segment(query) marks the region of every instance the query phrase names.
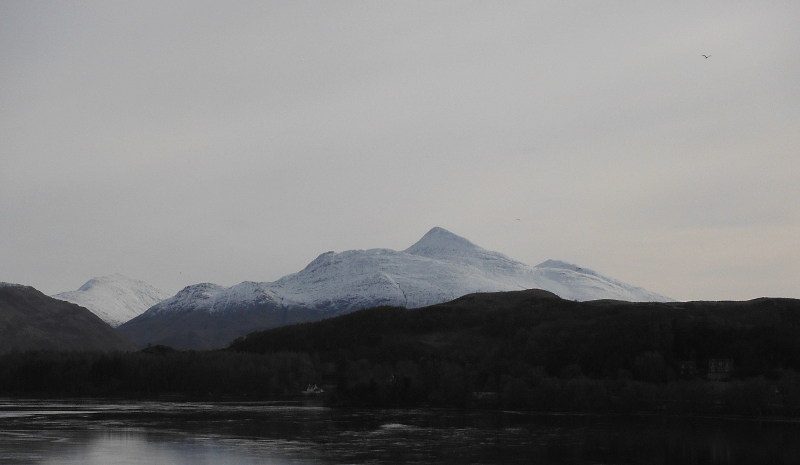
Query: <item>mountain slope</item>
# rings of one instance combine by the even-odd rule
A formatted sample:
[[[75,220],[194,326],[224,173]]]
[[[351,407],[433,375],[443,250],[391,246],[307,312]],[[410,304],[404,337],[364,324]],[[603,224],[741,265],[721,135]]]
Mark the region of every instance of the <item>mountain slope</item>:
[[[57,294],[52,297],[79,305],[88,309],[98,316],[112,327],[116,327],[142,313],[152,306],[169,297],[166,293],[142,281],[137,280],[118,274],[108,276],[92,278],[77,290]]]
[[[536,279],[542,289],[546,289],[566,299],[581,301],[608,299],[637,302],[668,302],[673,300],[654,292],[624,283],[615,279],[604,276],[594,271],[564,262],[555,260],[548,260],[536,266]]]
[[[206,283],[187,287],[174,297],[165,300],[119,328],[141,346],[158,343],[183,348],[218,348],[219,334],[244,335],[243,320],[249,328],[262,324],[261,329],[323,318],[377,305],[390,305],[414,308],[445,302],[470,293],[507,291],[537,288],[551,291],[564,298],[574,300],[615,299],[620,300],[667,301],[671,299],[572,265],[551,261],[532,267],[495,252],[484,249],[442,228],[434,228],[404,252],[385,249],[356,250],[323,253],[302,270],[270,283],[245,282],[228,288]]]
[[[100,350],[104,351],[123,350],[134,350],[135,346],[98,317],[88,310],[75,304],[52,298],[31,287],[13,284],[0,283],[0,352],[15,350]]]

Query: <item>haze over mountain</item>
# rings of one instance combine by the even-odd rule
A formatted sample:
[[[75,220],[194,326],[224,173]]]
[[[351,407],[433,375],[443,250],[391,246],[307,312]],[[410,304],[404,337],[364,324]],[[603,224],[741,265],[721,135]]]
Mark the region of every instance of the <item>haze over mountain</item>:
[[[56,294],[51,297],[77,304],[90,310],[111,326],[116,327],[129,320],[139,315],[154,305],[170,296],[162,291],[145,282],[127,277],[117,273],[112,275],[92,278],[77,290]]]
[[[16,284],[0,283],[0,352],[15,350],[99,350],[106,351],[135,349],[134,345],[89,310],[78,305],[49,297],[32,287]]]
[[[497,252],[486,250],[455,234],[438,227],[432,229],[416,243],[404,251],[385,249],[356,250],[323,253],[302,270],[273,282],[245,282],[228,288],[209,283],[188,286],[174,296],[155,305],[141,315],[120,326],[119,330],[143,347],[149,343],[170,345],[177,348],[206,349],[225,346],[237,337],[256,330],[319,319],[379,305],[390,305],[414,308],[448,301],[470,293],[508,291],[536,288],[548,290],[566,299],[579,300],[611,299],[633,301],[671,301],[667,297],[567,263],[549,260],[533,268]]]

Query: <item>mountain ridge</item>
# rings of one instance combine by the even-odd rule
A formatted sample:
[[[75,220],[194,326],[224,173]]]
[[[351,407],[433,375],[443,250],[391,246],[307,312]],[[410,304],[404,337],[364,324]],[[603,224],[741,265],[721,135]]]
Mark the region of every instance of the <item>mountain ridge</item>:
[[[532,267],[499,253],[484,249],[442,228],[435,227],[408,249],[401,251],[382,248],[322,253],[301,270],[272,282],[245,282],[229,287],[206,283],[188,286],[175,295],[155,305],[142,314],[120,326],[120,330],[142,346],[149,343],[173,345],[178,341],[212,339],[220,341],[216,331],[239,337],[244,328],[233,316],[248,322],[248,328],[264,324],[260,329],[333,316],[364,308],[385,305],[415,308],[449,301],[470,293],[508,291],[538,288],[553,292],[563,298],[573,300],[615,299],[620,300],[671,301],[666,297],[564,262],[548,262]],[[179,348],[213,348],[206,345]]]

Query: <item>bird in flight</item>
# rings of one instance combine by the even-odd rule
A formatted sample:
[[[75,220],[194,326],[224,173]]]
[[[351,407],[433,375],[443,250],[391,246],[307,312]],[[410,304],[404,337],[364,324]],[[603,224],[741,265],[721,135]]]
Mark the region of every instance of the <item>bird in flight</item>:
[[[708,55],[700,55],[702,56],[706,59],[710,58],[710,56]]]

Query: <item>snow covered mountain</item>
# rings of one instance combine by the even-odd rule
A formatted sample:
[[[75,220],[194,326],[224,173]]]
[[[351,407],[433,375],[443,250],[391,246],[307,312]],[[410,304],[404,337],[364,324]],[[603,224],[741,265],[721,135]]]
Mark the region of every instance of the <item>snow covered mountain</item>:
[[[208,283],[188,286],[174,296],[155,305],[143,314],[118,328],[141,346],[156,342],[180,348],[210,348],[224,346],[235,338],[255,330],[329,317],[376,305],[392,305],[413,308],[449,301],[470,293],[506,291],[536,288],[548,290],[566,299],[579,300],[611,299],[634,301],[671,301],[663,296],[567,263],[549,260],[533,268],[499,253],[486,250],[442,228],[434,228],[404,252],[387,249],[353,250],[338,253],[328,252],[319,256],[302,270],[273,282],[245,282],[228,288]]]
[[[169,297],[166,293],[142,281],[137,280],[118,274],[108,276],[92,278],[77,290],[56,294],[51,297],[77,304],[90,310],[111,326],[116,327],[141,314],[154,305]]]

